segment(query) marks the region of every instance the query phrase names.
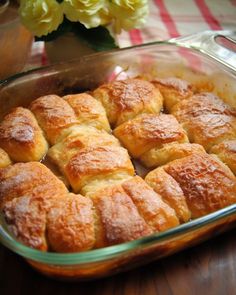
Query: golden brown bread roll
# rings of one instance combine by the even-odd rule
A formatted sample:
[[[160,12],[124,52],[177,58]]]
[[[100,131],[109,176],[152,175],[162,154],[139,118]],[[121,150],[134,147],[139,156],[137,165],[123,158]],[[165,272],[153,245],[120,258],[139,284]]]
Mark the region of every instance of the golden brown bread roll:
[[[48,145],[38,124],[34,116],[27,108],[17,107],[10,112],[3,120],[0,124],[0,146],[8,153],[12,160],[19,162],[37,161],[41,160],[46,153],[48,148]]]
[[[154,192],[154,191],[140,176],[136,176],[122,183],[122,187],[126,193],[131,198],[138,210],[140,215],[141,215],[149,226],[155,231],[163,231],[176,226],[179,225],[179,221],[174,210],[170,207],[162,200],[161,196]]]
[[[52,200],[52,204],[50,208],[47,213],[47,238],[50,249],[59,252],[78,252],[88,250],[94,247],[95,242],[94,219],[94,213],[92,208],[93,206],[92,201],[88,198],[70,193],[64,196],[59,197]]]
[[[218,97],[216,96],[212,93],[205,92],[203,93],[199,93],[192,96],[187,100],[182,101],[178,101],[180,102],[174,106],[171,112],[175,115],[181,118],[181,122],[183,121],[190,120],[193,118],[198,117],[202,115],[214,114],[229,115],[235,116],[236,115],[236,111],[226,104]]]
[[[118,186],[111,186],[98,191],[92,196],[92,200],[95,208],[96,216],[95,226],[96,238],[96,242],[95,246],[98,248],[121,243],[137,239],[150,234],[153,232],[151,228],[140,215],[136,207],[129,196],[125,192],[121,186],[117,185]]]
[[[178,120],[183,126],[187,132],[190,141],[203,145],[203,146],[208,152],[212,146],[224,141],[225,140],[236,139],[236,112],[219,99],[210,93],[201,93],[193,96],[187,100],[182,101],[173,107],[172,113]]]
[[[27,195],[22,195],[21,197],[15,198],[7,202],[5,202],[2,208],[3,214],[6,220],[9,229],[17,239],[28,246],[39,250],[46,251],[48,250],[48,247],[45,235],[46,227],[46,207],[42,197],[34,197]]]
[[[117,81],[110,83],[102,85],[96,89],[93,93],[94,97],[101,101],[106,110],[109,122],[113,126],[117,126],[141,113],[159,113],[162,107],[162,103],[163,99],[158,89],[153,86],[150,82],[138,79],[126,79],[128,80]]]
[[[184,194],[181,188],[174,178],[164,171],[163,167],[160,167],[150,172],[145,178],[145,180],[149,186],[153,188],[155,192],[156,192],[161,195],[162,199],[172,208],[175,210],[176,214],[181,222],[187,222],[191,218],[191,214],[188,208],[185,198]]]
[[[140,158],[141,163],[147,167],[150,168],[154,168],[163,165],[176,159],[182,158],[189,155],[193,153],[205,152],[204,148],[200,145],[199,144],[183,143],[169,143],[171,144],[166,144],[161,148],[154,148],[147,152],[143,154]]]
[[[103,146],[108,146],[112,145],[116,146],[120,146],[119,141],[113,136],[109,134],[104,130],[99,130],[91,126],[87,125],[76,125],[69,128],[67,134],[63,133],[65,135],[63,139],[49,149],[48,155],[53,162],[58,166],[63,173],[65,167],[68,163],[71,158],[80,150],[86,147]]]
[[[70,105],[62,98],[56,95],[48,95],[39,98],[33,101],[30,107],[31,110],[34,114],[37,119],[40,126],[46,134],[47,139],[52,145],[56,143],[61,135],[62,131],[63,131],[73,125],[77,124],[78,121],[74,112]]]
[[[3,168],[9,166],[11,163],[11,161],[8,155],[4,150],[0,148],[0,168]]]
[[[95,242],[94,225],[94,220],[91,200],[79,195],[69,194],[63,183],[47,168],[44,165],[37,162],[30,162],[28,163],[18,163],[8,167],[0,169],[0,201],[1,209],[9,226],[9,228],[15,236],[20,241],[29,246],[43,251],[52,250],[62,252],[75,252],[87,250],[93,247]]]
[[[92,203],[90,199],[79,195],[66,194],[64,195],[59,195],[49,199],[46,199],[42,196],[38,197],[39,196],[23,196],[12,200],[5,203],[3,207],[3,212],[10,230],[18,240],[29,246],[43,251],[50,250],[58,252],[77,252],[91,249],[95,243],[94,224],[93,212],[92,207]]]
[[[58,179],[47,167],[42,164],[38,162],[29,162],[27,163],[18,163],[9,166],[5,168],[0,168],[0,209],[7,202],[16,198],[24,196],[42,196],[45,198],[50,198],[54,195],[60,195],[64,194],[68,192],[63,182]]]
[[[120,147],[114,146],[103,146],[99,147],[90,147],[82,149],[74,156],[70,159],[69,163],[65,166],[65,173],[72,187],[75,192],[79,192],[82,188],[90,182],[94,180],[110,179],[110,178],[114,177],[114,174],[125,173],[129,175],[134,175],[134,169],[132,163],[126,150]]]
[[[188,142],[188,140],[185,132],[174,116],[165,114],[155,115],[157,114],[142,114],[133,119],[126,122],[119,126],[114,130],[114,134],[122,143],[128,150],[133,157],[136,158],[140,157],[141,155],[155,147],[158,148],[162,148],[164,144],[175,142]]]
[[[98,129],[103,129],[107,131],[110,131],[110,127],[106,114],[105,110],[100,101],[97,100],[90,95],[86,93],[79,93],[81,94],[68,95],[63,97],[70,105],[73,109],[74,110],[78,120],[79,125],[80,124],[87,124],[94,127]]]
[[[213,153],[217,155],[220,159],[223,162],[232,170],[235,175],[236,175],[236,139],[232,140],[227,140],[219,144],[212,147],[210,151],[210,153]]]
[[[228,167],[214,157],[205,153],[197,153],[174,161],[164,166],[164,171],[174,178],[182,190],[186,200],[186,202],[193,218],[196,218],[210,213],[232,204],[236,202],[236,179]],[[146,179],[149,178],[148,174]]]
[[[164,106],[167,111],[170,112],[173,106],[177,103],[186,99],[187,99],[193,95],[193,92],[192,85],[187,82],[187,81],[179,79],[174,77],[169,77],[171,78],[157,79],[153,80],[152,82],[160,91],[164,99]]]

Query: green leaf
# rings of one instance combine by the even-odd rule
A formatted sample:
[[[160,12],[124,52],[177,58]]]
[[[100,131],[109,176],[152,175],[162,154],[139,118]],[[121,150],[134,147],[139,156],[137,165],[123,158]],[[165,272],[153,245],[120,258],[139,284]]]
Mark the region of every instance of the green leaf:
[[[80,23],[74,23],[73,27],[73,31],[78,38],[79,38],[88,44],[88,46],[97,51],[102,51],[116,48],[118,47],[115,42],[114,38],[110,35],[110,32],[104,27],[100,26],[96,28],[88,29],[83,25]]]
[[[45,36],[35,38],[35,41],[52,41],[66,33],[71,32],[73,32],[81,41],[86,42],[87,45],[96,51],[103,51],[113,49],[118,47],[115,42],[114,38],[111,36],[109,30],[104,27],[100,26],[96,28],[88,29],[85,26],[78,22],[71,22],[65,18],[64,17],[63,23],[59,26],[57,30]]]

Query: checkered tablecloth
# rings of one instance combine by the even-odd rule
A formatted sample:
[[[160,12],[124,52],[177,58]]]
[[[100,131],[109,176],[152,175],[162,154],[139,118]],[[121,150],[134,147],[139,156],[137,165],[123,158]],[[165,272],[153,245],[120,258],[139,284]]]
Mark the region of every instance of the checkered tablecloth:
[[[142,44],[154,41],[165,40],[170,38],[206,30],[220,30],[227,29],[236,30],[236,0],[154,0],[149,1],[150,9],[150,13],[145,26],[141,29],[135,29],[129,32],[123,32],[118,37],[118,42],[120,47],[126,47],[139,44]],[[44,42],[38,42],[33,44],[32,48],[31,55],[28,61],[27,68],[32,68],[47,64],[49,63],[44,48]]]

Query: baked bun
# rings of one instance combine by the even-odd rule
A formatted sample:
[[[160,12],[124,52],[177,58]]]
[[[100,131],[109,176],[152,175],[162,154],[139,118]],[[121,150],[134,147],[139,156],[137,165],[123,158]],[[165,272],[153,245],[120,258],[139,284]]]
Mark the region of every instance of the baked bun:
[[[48,246],[45,235],[46,229],[46,205],[42,196],[38,197],[34,197],[27,195],[22,195],[21,197],[15,198],[3,203],[5,204],[2,207],[2,211],[6,221],[8,225],[8,228],[19,241],[28,246],[42,251],[48,251]]]
[[[48,141],[53,145],[58,141],[61,134],[66,129],[73,125],[78,124],[77,118],[73,110],[69,104],[62,98],[56,95],[48,95],[39,98],[33,101],[30,107],[31,111],[33,112],[37,119],[40,126],[45,133]]]
[[[57,252],[76,252],[85,251],[90,249],[94,247],[95,241],[94,218],[93,206],[92,201],[88,198],[70,193],[52,200],[52,204],[50,208],[47,213],[47,238],[50,249]]]
[[[93,247],[95,241],[93,212],[91,200],[80,195],[69,194],[63,183],[47,168],[44,165],[37,162],[32,162],[28,163],[18,163],[6,168],[0,169],[0,205],[10,230],[16,237],[20,241],[29,246],[43,251],[50,250],[62,252],[75,252],[87,250]]]
[[[34,116],[27,108],[17,107],[10,112],[3,120],[0,124],[0,147],[4,149],[9,155],[11,159],[17,162],[37,161],[41,160],[46,153],[48,148],[48,145],[38,124]]]
[[[236,202],[236,179],[228,167],[214,157],[205,153],[196,153],[169,163],[163,167],[164,171],[170,175],[178,184],[183,192],[189,209],[191,213],[192,218],[196,218],[210,213],[232,204]],[[156,170],[152,170],[146,177],[147,182],[155,189],[155,176]],[[151,177],[152,181],[148,181]],[[158,174],[157,177],[157,182],[158,181]]]
[[[93,212],[91,200],[80,195],[67,194],[63,195],[55,196],[50,199],[45,199],[41,196],[32,197],[28,196],[23,196],[12,200],[6,203],[3,208],[3,212],[9,228],[17,239],[30,247],[44,251],[49,250],[59,252],[77,252],[91,249],[94,245],[95,241]]]
[[[63,139],[49,149],[48,155],[51,160],[59,167],[64,175],[64,169],[67,164],[72,157],[80,150],[86,147],[105,146],[109,146],[111,145],[116,146],[120,146],[119,141],[115,137],[108,133],[104,130],[99,130],[91,126],[87,125],[76,125],[67,129],[67,134],[64,133]]]
[[[138,210],[129,196],[124,191],[121,186],[117,185],[118,186],[111,186],[98,191],[92,195],[92,200],[94,205],[96,216],[96,242],[95,246],[98,248],[117,244],[133,240],[149,235],[153,232],[151,228],[139,214]]]
[[[157,232],[166,230],[179,224],[179,221],[173,209],[163,202],[160,196],[153,191],[140,177],[136,176],[131,179],[124,182],[120,185],[115,185],[99,190],[92,194],[90,196],[94,204],[96,215],[96,247],[102,247],[129,241],[151,234],[153,232]]]
[[[213,153],[217,155],[221,161],[225,163],[233,172],[236,176],[236,139],[232,140],[227,140],[219,144],[212,147],[210,151],[210,153]]]
[[[90,95],[86,93],[79,93],[81,94],[68,95],[63,97],[70,105],[73,109],[77,117],[79,125],[80,124],[87,124],[94,127],[98,129],[102,129],[108,131],[110,131],[110,127],[106,114],[105,110],[100,101],[97,100]]]
[[[174,116],[165,114],[155,115],[157,114],[142,114],[133,119],[126,122],[119,126],[114,130],[114,134],[122,143],[128,150],[132,157],[139,158],[143,153],[147,152],[153,148],[162,148],[164,144],[175,142],[189,142],[185,132]]]
[[[63,182],[58,179],[47,167],[42,164],[38,162],[29,162],[27,163],[18,163],[9,166],[5,168],[0,169],[0,209],[7,202],[16,198],[24,196],[43,196],[43,198],[50,198],[54,195],[60,195],[64,194],[68,192]]]
[[[99,147],[90,147],[82,149],[74,156],[70,159],[69,163],[65,166],[65,173],[74,191],[75,192],[79,192],[83,187],[93,180],[97,181],[98,179],[102,180],[106,179],[107,180],[114,177],[114,174],[124,173],[130,175],[134,175],[134,169],[132,163],[126,150],[120,147],[112,146],[103,146]]]
[[[187,99],[193,95],[193,92],[192,85],[187,82],[187,81],[183,80],[173,77],[170,78],[158,79],[153,80],[152,82],[160,91],[164,99],[164,108],[169,112],[170,112],[173,106],[177,103],[186,99]]]
[[[129,79],[125,80],[117,81],[102,85],[93,92],[93,96],[102,102],[103,106],[105,107],[109,122],[113,126],[117,126],[141,113],[159,113],[162,107],[163,99],[158,89],[153,86],[150,82],[138,79]]]
[[[160,167],[148,173],[148,174],[145,179],[148,185],[154,189],[154,191],[161,195],[162,199],[172,208],[174,209],[181,223],[189,221],[191,217],[191,214],[188,208],[184,194],[180,186],[173,177],[166,173],[162,166]]]
[[[11,163],[11,161],[8,155],[4,150],[0,148],[0,168],[3,168],[9,166]]]
[[[175,143],[166,144],[161,148],[154,148],[147,152],[143,154],[140,158],[141,163],[144,165],[148,168],[153,168],[164,165],[169,162],[173,161],[173,160],[182,158],[191,154],[196,153],[205,152],[204,148],[202,146],[198,144],[184,143],[179,143],[173,142]]]
[[[163,231],[176,226],[179,224],[179,220],[174,210],[167,204],[163,201],[161,196],[154,192],[154,191],[140,176],[136,176],[122,183],[122,187],[128,196],[131,198],[138,210],[140,215],[141,215],[149,226],[155,231]]]
[[[224,141],[225,140],[236,139],[236,111],[232,109],[217,97],[210,93],[201,93],[195,95],[188,99],[180,102],[172,108],[172,113],[178,120],[183,126],[187,132],[190,141],[201,144],[208,152],[212,146]]]

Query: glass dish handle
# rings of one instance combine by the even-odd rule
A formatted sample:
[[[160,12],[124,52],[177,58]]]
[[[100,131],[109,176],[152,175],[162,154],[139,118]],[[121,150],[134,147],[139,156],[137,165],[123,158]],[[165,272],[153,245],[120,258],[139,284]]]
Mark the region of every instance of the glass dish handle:
[[[173,44],[197,50],[223,64],[234,71],[236,71],[236,31],[230,31],[224,30],[222,31],[207,31],[194,34],[187,36],[170,39],[169,42]]]

